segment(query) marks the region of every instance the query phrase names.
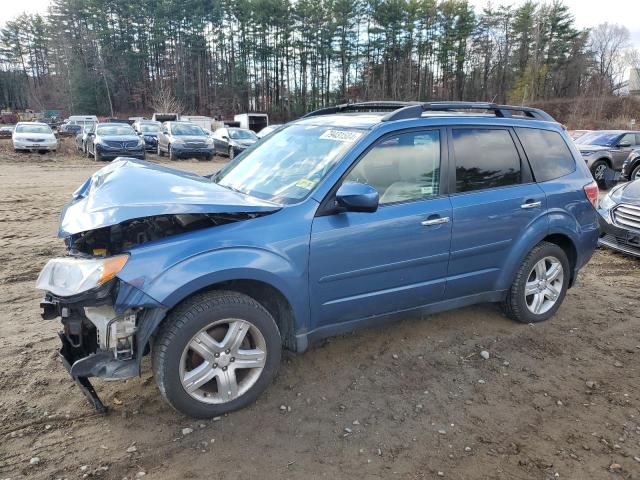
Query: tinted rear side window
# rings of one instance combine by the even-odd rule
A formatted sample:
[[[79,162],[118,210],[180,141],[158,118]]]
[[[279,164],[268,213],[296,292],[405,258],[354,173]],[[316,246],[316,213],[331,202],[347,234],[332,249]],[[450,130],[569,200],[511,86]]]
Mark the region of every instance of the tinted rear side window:
[[[576,168],[575,161],[568,147],[560,134],[553,131],[529,128],[516,128],[516,132],[524,148],[533,170],[536,181],[542,182],[558,178],[574,172]]]
[[[452,132],[456,166],[456,192],[465,192],[506,186],[521,183],[521,171],[519,155],[509,131],[505,129],[457,128]]]

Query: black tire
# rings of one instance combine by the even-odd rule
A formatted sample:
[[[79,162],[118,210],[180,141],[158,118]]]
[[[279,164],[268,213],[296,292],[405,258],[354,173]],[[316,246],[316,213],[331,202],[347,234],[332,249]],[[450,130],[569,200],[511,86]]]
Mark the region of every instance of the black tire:
[[[228,154],[229,160],[233,160],[235,156],[235,152],[233,148],[234,147],[229,147]]]
[[[174,153],[173,148],[170,144],[168,147],[169,159],[173,161],[177,161],[178,160],[178,156]]]
[[[157,148],[157,152],[158,156],[163,157],[165,155],[160,146],[159,142],[158,141]]]
[[[98,154],[97,148],[94,147],[94,149],[93,156],[95,161],[98,162],[103,160],[99,153]]]
[[[591,167],[591,171],[593,176],[596,181],[600,182],[604,180],[604,173],[609,166],[605,160],[596,160]]]
[[[279,331],[273,318],[265,308],[249,296],[231,291],[210,291],[194,295],[176,307],[164,322],[154,340],[152,361],[154,376],[159,389],[165,400],[176,410],[190,417],[203,418],[212,418],[242,408],[255,401],[258,397],[269,385],[276,374],[280,363],[282,343]],[[242,395],[225,403],[211,404],[197,400],[187,393],[183,387],[180,378],[180,363],[184,349],[197,333],[215,321],[229,318],[240,319],[250,323],[260,331],[266,341],[266,360],[262,371],[253,385]]]
[[[501,305],[504,312],[511,319],[524,323],[535,323],[544,321],[553,316],[561,305],[566,294],[571,273],[570,266],[567,256],[563,249],[557,245],[549,242],[543,241],[536,245],[529,253],[522,263],[518,271],[506,298]],[[563,270],[563,280],[561,289],[555,304],[546,312],[539,314],[533,312],[527,307],[524,288],[535,265],[545,257],[554,257],[561,263]]]
[[[639,162],[631,172],[629,178],[630,181],[637,180],[635,179],[640,179],[640,164]]]

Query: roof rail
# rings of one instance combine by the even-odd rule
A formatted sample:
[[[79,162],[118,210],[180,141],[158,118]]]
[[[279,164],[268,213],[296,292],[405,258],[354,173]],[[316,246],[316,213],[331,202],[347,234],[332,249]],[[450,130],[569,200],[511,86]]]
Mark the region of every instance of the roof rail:
[[[389,113],[382,118],[382,121],[390,121],[417,118],[421,117],[423,112],[428,111],[478,110],[483,110],[492,111],[496,117],[508,118],[513,116],[513,112],[518,112],[531,119],[555,122],[555,119],[542,110],[530,107],[505,105],[500,105],[492,103],[476,102],[427,102],[419,104],[411,104]]]
[[[412,105],[418,106],[422,104],[418,102],[386,101],[372,101],[368,102],[360,102],[340,104],[336,106],[319,109],[305,114],[302,118],[348,112],[378,112],[387,110],[396,111]]]

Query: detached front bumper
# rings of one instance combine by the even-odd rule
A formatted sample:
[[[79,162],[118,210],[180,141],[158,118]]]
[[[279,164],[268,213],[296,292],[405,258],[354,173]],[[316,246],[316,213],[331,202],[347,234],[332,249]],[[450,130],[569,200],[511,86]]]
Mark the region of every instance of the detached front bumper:
[[[609,210],[598,209],[598,215],[600,234],[598,244],[626,254],[640,258],[640,232],[635,231],[621,227],[613,223]]]
[[[41,303],[43,319],[48,320],[60,317],[63,328],[58,334],[61,342],[59,354],[66,369],[95,409],[103,413],[106,409],[89,380],[90,376],[108,379],[123,379],[139,375],[142,357],[147,353],[147,347],[151,334],[164,316],[165,310],[159,307],[154,309],[150,304],[154,303],[140,291],[115,280],[99,288],[73,297],[62,298],[47,293]],[[152,308],[137,307],[123,308],[119,300],[123,294],[129,299]],[[118,312],[113,305],[118,305]]]

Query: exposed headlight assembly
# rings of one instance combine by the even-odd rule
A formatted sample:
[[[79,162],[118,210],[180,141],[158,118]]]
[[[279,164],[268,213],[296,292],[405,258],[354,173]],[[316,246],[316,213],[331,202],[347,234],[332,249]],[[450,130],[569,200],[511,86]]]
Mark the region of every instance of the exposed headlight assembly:
[[[616,202],[611,198],[611,194],[609,193],[600,200],[599,208],[605,210],[611,210],[614,206],[615,208]]]
[[[50,292],[61,297],[73,296],[103,285],[117,275],[125,265],[128,259],[128,255],[120,255],[112,257],[87,259],[71,257],[56,258],[49,261],[42,270],[36,282],[36,288]]]

